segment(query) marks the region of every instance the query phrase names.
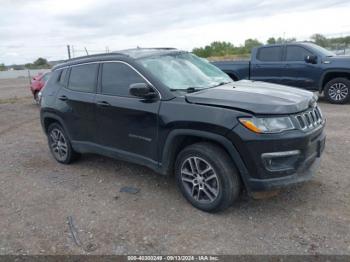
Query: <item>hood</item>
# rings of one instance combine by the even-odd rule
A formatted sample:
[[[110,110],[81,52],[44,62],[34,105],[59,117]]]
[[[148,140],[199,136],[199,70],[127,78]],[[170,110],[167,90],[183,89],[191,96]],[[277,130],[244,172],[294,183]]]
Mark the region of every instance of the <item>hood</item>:
[[[327,57],[323,59],[323,63],[334,63],[334,65],[339,66],[343,66],[349,68],[350,66],[350,56],[339,56],[341,55],[337,56]]]
[[[317,100],[317,96],[308,91],[281,85],[262,82],[258,82],[247,80],[242,80],[221,86],[200,91],[194,93],[186,94],[186,100],[190,103],[229,107],[235,109],[247,111],[257,114],[291,114],[306,110],[307,108]]]
[[[337,61],[345,60],[350,61],[350,56],[340,55],[335,56],[327,57],[326,60]]]

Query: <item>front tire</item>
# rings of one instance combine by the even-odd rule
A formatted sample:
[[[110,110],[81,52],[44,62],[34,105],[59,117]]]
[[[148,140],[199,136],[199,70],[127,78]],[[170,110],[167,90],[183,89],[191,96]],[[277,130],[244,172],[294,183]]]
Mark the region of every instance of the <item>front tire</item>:
[[[324,90],[324,94],[326,98],[330,103],[337,104],[343,104],[347,103],[350,99],[350,82],[348,79],[344,78],[335,78],[328,82],[325,86]]]
[[[232,162],[232,160],[222,148],[214,144],[206,142],[202,142],[191,145],[187,147],[179,153],[175,165],[175,170],[177,183],[183,195],[192,205],[201,210],[208,212],[217,212],[228,208],[239,196],[241,189],[241,184],[239,176],[235,167]]]
[[[48,128],[48,142],[50,150],[52,154],[56,161],[63,164],[68,164],[77,159],[77,158],[81,155],[76,152],[73,149],[70,142],[69,138],[62,127],[57,123],[52,123]]]

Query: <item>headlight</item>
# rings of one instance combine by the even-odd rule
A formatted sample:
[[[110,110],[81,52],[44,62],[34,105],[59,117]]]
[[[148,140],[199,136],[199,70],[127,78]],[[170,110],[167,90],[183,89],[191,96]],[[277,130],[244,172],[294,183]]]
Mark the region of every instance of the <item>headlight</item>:
[[[239,118],[240,123],[250,130],[256,133],[278,133],[286,130],[290,130],[295,129],[295,128],[292,121],[291,121],[290,117],[282,117],[262,118],[252,117],[250,118]]]

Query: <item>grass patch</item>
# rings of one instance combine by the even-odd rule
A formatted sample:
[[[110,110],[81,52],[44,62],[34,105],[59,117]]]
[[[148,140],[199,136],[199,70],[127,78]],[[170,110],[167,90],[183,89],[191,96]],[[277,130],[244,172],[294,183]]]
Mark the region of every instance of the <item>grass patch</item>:
[[[25,97],[21,97],[21,98],[16,97],[6,98],[0,99],[0,104],[12,104],[17,103],[19,102],[27,99],[31,97],[29,96]]]

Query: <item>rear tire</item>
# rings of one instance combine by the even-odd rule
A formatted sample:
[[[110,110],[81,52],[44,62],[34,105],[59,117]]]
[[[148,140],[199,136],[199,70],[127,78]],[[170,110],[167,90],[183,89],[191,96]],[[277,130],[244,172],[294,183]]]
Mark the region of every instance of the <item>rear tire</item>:
[[[330,103],[337,104],[343,104],[347,103],[350,99],[350,82],[348,79],[344,78],[335,78],[328,82],[325,86],[324,90],[324,94],[326,98]]]
[[[214,144],[207,142],[202,142],[188,146],[179,153],[175,165],[175,170],[177,183],[183,195],[194,207],[207,212],[217,212],[228,208],[237,199],[240,194],[241,188],[241,183],[239,175],[235,167],[232,162],[232,160],[222,148]]]
[[[56,161],[63,164],[69,164],[75,160],[79,158],[80,154],[74,151],[71,145],[69,138],[64,130],[59,123],[52,123],[48,128],[47,136],[48,138],[48,144],[51,152]]]

